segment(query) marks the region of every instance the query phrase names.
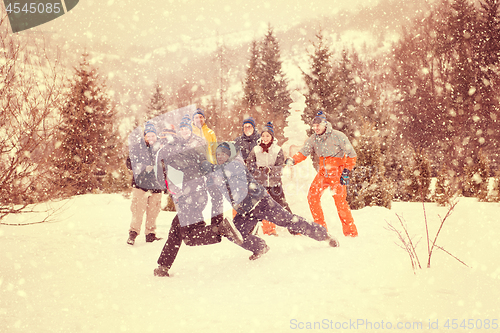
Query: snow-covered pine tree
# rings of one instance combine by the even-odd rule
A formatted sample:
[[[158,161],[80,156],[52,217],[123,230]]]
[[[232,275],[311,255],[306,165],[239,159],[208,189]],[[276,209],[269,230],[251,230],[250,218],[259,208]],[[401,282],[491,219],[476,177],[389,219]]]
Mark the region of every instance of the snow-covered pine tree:
[[[403,199],[406,201],[412,201],[416,202],[428,200],[429,189],[431,181],[431,164],[426,154],[423,149],[414,149],[412,156],[413,158],[409,161],[409,165],[405,166],[404,177],[405,175],[405,196]]]
[[[53,155],[57,176],[54,180],[67,196],[84,194],[97,190],[104,190],[103,178],[114,172],[119,172],[123,160],[118,158],[122,152],[119,136],[116,129],[118,123],[115,108],[106,92],[106,86],[101,80],[96,69],[89,64],[89,54],[84,54],[81,62],[75,70],[74,78],[71,80],[66,102],[60,111],[62,119],[58,136],[58,146]],[[115,173],[116,176],[120,177],[120,173]]]
[[[385,177],[384,157],[381,153],[381,139],[378,132],[374,128],[372,124],[366,123],[362,130],[363,134],[358,139],[358,144],[356,147],[357,156],[356,165],[351,175],[350,185],[348,187],[348,201],[351,209],[360,209],[366,206],[378,206],[390,208],[394,194],[394,187]]]

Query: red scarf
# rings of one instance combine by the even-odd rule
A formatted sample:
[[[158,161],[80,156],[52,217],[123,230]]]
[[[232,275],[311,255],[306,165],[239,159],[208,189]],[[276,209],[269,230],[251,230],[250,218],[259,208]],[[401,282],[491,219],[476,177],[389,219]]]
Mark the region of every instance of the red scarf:
[[[269,153],[269,149],[272,144],[274,140],[274,138],[267,144],[266,144],[262,142],[261,141],[260,145],[262,148],[264,153]]]

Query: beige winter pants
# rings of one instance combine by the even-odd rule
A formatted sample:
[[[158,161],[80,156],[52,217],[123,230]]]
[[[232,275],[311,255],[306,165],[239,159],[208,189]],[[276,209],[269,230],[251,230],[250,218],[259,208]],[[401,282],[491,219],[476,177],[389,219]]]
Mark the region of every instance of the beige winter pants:
[[[145,234],[155,233],[156,227],[156,219],[160,211],[162,193],[153,193],[136,188],[132,188],[132,205],[131,203],[132,220],[130,227],[130,231],[134,231],[138,234],[140,234],[144,213],[146,214]]]

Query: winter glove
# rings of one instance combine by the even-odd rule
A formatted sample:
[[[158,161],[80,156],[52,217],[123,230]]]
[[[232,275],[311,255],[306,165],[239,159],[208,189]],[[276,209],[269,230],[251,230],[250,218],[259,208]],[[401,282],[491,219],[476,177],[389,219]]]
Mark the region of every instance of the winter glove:
[[[295,163],[294,159],[289,157],[289,158],[286,159],[285,164],[289,166],[293,166]]]
[[[350,170],[344,168],[341,175],[340,180],[340,184],[343,185],[349,185],[349,178]]]

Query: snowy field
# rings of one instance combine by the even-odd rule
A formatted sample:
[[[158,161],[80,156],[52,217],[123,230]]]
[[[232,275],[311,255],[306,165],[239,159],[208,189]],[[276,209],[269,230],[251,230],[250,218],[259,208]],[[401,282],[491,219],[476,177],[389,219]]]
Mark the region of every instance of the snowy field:
[[[480,202],[462,197],[438,238],[438,244],[467,264],[468,268],[441,250],[436,250],[432,257],[432,266],[427,270],[427,249],[422,203],[393,203],[392,209],[370,207],[353,212],[360,236],[354,239],[343,237],[333,201],[327,190],[323,198],[330,231],[340,239],[341,248],[333,248],[303,236],[292,236],[282,230],[278,237],[264,236],[272,250],[257,261],[248,261],[250,253],[224,239],[220,244],[201,247],[183,246],[168,278],[153,277],[153,271],[165,240],[145,244],[144,234],[138,236],[135,247],[126,244],[131,216],[130,200],[119,194],[99,194],[79,196],[64,202],[53,203],[52,207],[64,206],[49,223],[20,226],[0,226],[0,332],[285,332],[303,331],[320,332],[378,332],[390,330],[417,332],[453,332],[500,331],[500,245],[500,204]],[[398,225],[397,213],[403,217],[415,241],[421,238],[418,248],[422,268],[414,274],[407,253],[397,246],[397,235],[387,229],[387,222]],[[306,196],[309,181],[293,181],[286,176],[286,192],[293,211],[310,219]],[[431,236],[435,235],[438,226],[447,209],[431,204],[425,204]],[[158,235],[166,238],[173,213],[162,211],[158,219]],[[28,223],[33,217],[12,216],[3,221],[7,223]]]

